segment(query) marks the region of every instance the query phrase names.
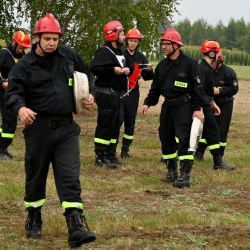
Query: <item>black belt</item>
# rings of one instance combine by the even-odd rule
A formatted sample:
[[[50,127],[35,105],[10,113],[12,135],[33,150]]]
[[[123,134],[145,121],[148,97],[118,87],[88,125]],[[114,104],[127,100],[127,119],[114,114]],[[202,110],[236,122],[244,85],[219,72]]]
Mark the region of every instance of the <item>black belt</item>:
[[[97,87],[95,88],[96,92],[107,94],[110,95],[120,96],[119,97],[123,96],[126,92],[127,91],[118,91],[114,90],[111,88],[99,87]]]
[[[186,95],[183,95],[177,98],[171,99],[169,99],[165,98],[165,102],[167,105],[172,106],[183,104],[190,101],[191,97],[189,94],[184,94]]]
[[[73,120],[73,116],[72,114],[60,115],[54,115],[42,114],[38,113],[36,117],[36,121],[39,122],[41,122],[47,125],[50,129],[54,129],[66,126],[72,122]]]

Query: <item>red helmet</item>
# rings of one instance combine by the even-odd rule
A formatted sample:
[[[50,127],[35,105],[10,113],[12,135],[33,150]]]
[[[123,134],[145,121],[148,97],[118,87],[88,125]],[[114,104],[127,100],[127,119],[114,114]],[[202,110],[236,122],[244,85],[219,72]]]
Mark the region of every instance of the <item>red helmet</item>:
[[[216,52],[220,52],[221,51],[220,44],[217,42],[213,40],[206,40],[202,42],[200,50],[203,53],[207,53],[212,51]]]
[[[113,21],[111,21],[104,26],[104,32],[105,40],[108,41],[116,41],[118,39],[118,35],[120,31],[123,31],[123,27],[121,23],[119,21],[115,20]]]
[[[141,39],[142,37],[142,36],[139,30],[135,28],[130,29],[128,32],[127,32],[125,36],[127,40],[128,39],[133,38],[137,39]]]
[[[183,46],[182,40],[180,35],[175,29],[171,28],[170,28],[166,30],[165,31],[162,35],[160,39],[163,40],[167,40],[177,44],[181,46]]]
[[[41,18],[38,20],[36,28],[34,34],[45,33],[57,33],[61,35],[62,34],[61,29],[59,22],[55,19],[54,15],[50,13],[48,13],[44,16],[46,17]]]
[[[12,40],[16,42],[19,45],[26,48],[30,48],[31,46],[31,40],[29,35],[24,33],[23,31],[17,31],[13,36]]]

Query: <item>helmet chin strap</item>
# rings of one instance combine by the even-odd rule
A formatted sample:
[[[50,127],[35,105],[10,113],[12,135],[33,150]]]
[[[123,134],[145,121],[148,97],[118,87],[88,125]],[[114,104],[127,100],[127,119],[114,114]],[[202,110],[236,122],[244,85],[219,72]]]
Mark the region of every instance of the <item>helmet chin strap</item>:
[[[207,54],[205,58],[204,58],[210,66],[211,66],[214,61],[215,63],[216,58],[214,57],[212,57]]]
[[[40,48],[44,56],[46,56],[46,53],[43,49],[40,43],[40,39],[39,42],[37,44]]]
[[[175,49],[173,44],[175,43],[172,43],[172,47],[173,51],[169,54],[168,53],[168,57],[172,56],[179,48],[179,46]]]
[[[37,44],[40,48],[44,56],[51,56],[54,54],[54,50],[53,52],[48,52],[44,51],[44,50],[41,45],[40,40],[39,38],[39,42],[38,40]]]

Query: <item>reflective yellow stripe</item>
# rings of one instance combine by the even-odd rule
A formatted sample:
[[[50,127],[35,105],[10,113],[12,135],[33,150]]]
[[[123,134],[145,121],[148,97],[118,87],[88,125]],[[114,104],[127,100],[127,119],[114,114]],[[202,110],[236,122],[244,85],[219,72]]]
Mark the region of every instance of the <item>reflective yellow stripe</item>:
[[[176,137],[175,138],[176,143],[179,143],[179,139],[180,138]]]
[[[111,138],[110,143],[115,144],[117,143],[117,139],[112,139]]]
[[[208,146],[209,150],[217,149],[220,148],[220,144],[213,144],[215,145],[210,145]]]
[[[187,88],[188,84],[186,82],[176,81],[174,83],[175,86],[183,88]]]
[[[94,142],[106,145],[109,145],[110,143],[111,142],[103,139],[98,138],[94,138]]]
[[[68,202],[64,201],[63,203],[62,201],[62,207],[65,213],[65,210],[68,208],[76,208],[84,210],[83,209],[83,204],[79,202]]]
[[[180,161],[183,160],[194,160],[194,156],[192,155],[181,155],[183,156],[179,156],[178,158]]]
[[[202,143],[207,144],[206,139],[201,139],[200,138],[199,143]]]
[[[14,138],[14,134],[6,133],[1,132],[1,137],[4,138]]]
[[[45,204],[45,199],[43,199],[33,202],[28,202],[24,201],[24,204],[26,208],[32,207],[35,208],[42,206]]]
[[[2,128],[0,128],[0,133],[2,133]]]
[[[19,34],[21,34],[21,41],[24,41],[25,37],[25,33],[22,31],[18,31]]]
[[[69,78],[68,83],[69,86],[73,86],[73,79],[71,78]]]
[[[227,142],[220,142],[220,146],[222,147],[226,147],[227,146]]]
[[[132,136],[130,135],[124,134],[123,136],[124,138],[129,140],[133,140],[134,136],[133,138],[133,134]]]
[[[175,152],[174,154],[164,155],[162,155],[162,157],[164,160],[167,159],[172,159],[177,158],[177,154]]]

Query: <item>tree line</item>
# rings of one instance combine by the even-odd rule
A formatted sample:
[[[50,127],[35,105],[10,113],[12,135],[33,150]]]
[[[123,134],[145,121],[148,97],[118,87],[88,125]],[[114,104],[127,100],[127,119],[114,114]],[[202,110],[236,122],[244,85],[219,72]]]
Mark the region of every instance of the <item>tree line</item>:
[[[189,19],[185,19],[177,23],[174,27],[181,33],[184,44],[189,45],[184,48],[185,52],[196,59],[200,58],[199,48],[203,40],[208,39],[213,39],[218,41],[221,45],[224,56],[225,61],[229,64],[246,65],[250,65],[250,23],[246,23],[243,18],[238,20],[231,18],[227,25],[224,25],[220,20],[216,26],[209,25],[204,19],[199,19],[192,24]]]

